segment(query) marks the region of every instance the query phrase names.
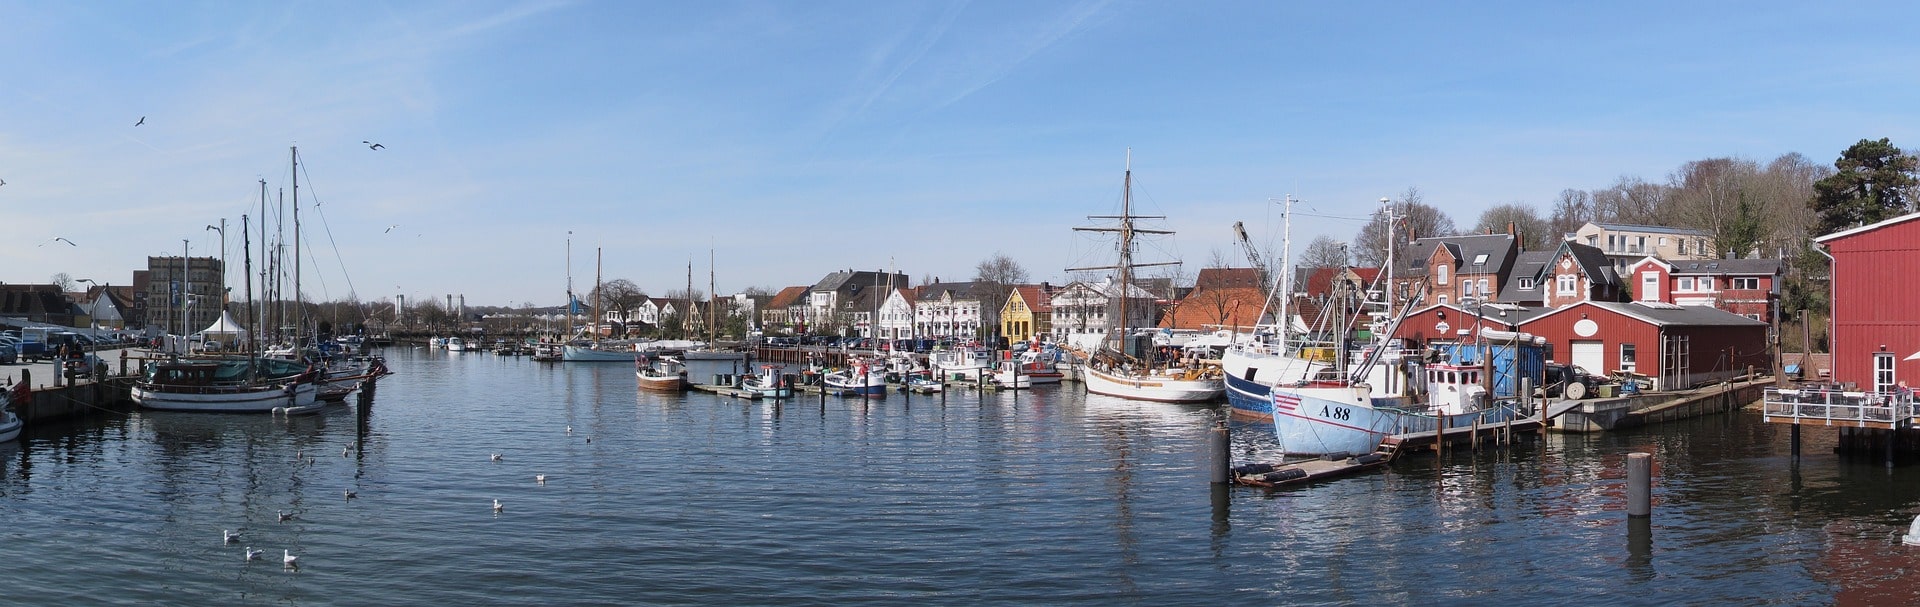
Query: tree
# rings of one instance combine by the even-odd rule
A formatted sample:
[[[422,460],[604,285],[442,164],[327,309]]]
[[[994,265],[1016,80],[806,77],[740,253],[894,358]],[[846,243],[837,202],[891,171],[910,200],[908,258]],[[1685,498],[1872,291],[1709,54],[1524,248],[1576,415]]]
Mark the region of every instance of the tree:
[[[1210,256],[1205,268],[1232,268],[1234,263],[1228,255],[1224,251],[1217,247],[1210,250]]]
[[[1350,258],[1347,245],[1325,234],[1319,234],[1306,247],[1295,267],[1308,268],[1337,268],[1346,267],[1350,262]]]
[[[1717,252],[1733,252],[1740,255],[1751,255],[1761,243],[1763,235],[1763,220],[1757,207],[1743,190],[1736,195],[1738,199],[1730,218],[1715,232],[1714,241]]]
[[[1585,224],[1595,220],[1592,197],[1587,191],[1572,189],[1564,189],[1556,199],[1552,213],[1548,221],[1548,227],[1556,240],[1566,234],[1574,233]]]
[[[634,283],[626,279],[615,279],[599,285],[597,292],[599,305],[603,308],[599,312],[604,315],[608,311],[615,311],[623,319],[627,318],[627,314],[635,310],[646,297],[645,292]]]
[[[1009,298],[1014,287],[1026,283],[1029,279],[1027,271],[1016,261],[997,250],[992,256],[977,265],[974,281],[986,289],[983,300],[982,321],[983,329],[990,334],[997,330],[999,312]]]
[[[1424,204],[1417,188],[1410,187],[1398,200],[1392,201],[1396,226],[1391,230],[1387,229],[1387,209],[1376,210],[1371,220],[1355,237],[1352,255],[1357,264],[1364,266],[1380,266],[1385,262],[1390,233],[1396,260],[1402,260],[1405,249],[1413,239],[1454,235],[1456,230],[1454,222],[1437,208]]]
[[[1592,193],[1595,221],[1602,221],[1646,225],[1664,225],[1660,218],[1668,203],[1668,189],[1664,186],[1648,182],[1636,176],[1621,176],[1612,187]]]
[[[1511,230],[1522,250],[1536,251],[1548,248],[1550,242],[1557,240],[1557,236],[1531,205],[1519,202],[1514,202],[1495,206],[1483,211],[1474,229],[1474,233],[1506,233]]]
[[[49,278],[50,284],[57,286],[64,292],[70,292],[76,290],[75,281],[66,272],[61,272],[53,275]]]
[[[1916,168],[1920,163],[1914,155],[1906,153],[1893,146],[1886,137],[1876,141],[1863,139],[1843,152],[1834,164],[1836,173],[1814,183],[1815,195],[1808,203],[1818,214],[1817,228],[1819,233],[1828,234],[1880,221],[1907,212],[1916,193]]]

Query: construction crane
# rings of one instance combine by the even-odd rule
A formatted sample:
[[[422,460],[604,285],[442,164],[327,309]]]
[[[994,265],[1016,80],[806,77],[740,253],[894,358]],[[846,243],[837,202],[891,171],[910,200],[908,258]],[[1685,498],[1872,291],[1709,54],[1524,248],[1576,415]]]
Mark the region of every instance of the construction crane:
[[[1260,281],[1260,288],[1265,289],[1271,287],[1272,283],[1268,266],[1261,257],[1259,252],[1251,242],[1242,222],[1236,221],[1233,225],[1233,229],[1245,254],[1256,271]]]

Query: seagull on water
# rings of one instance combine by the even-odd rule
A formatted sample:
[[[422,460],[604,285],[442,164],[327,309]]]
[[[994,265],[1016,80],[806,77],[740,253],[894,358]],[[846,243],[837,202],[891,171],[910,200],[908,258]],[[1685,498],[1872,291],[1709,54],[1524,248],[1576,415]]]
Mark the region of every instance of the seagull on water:
[[[497,514],[503,512],[503,506],[498,499],[494,499],[492,509],[493,507],[493,512]]]
[[[343,458],[350,456],[350,448],[343,448],[342,455]]]
[[[297,568],[297,562],[298,556],[290,554],[290,551],[283,549],[283,566],[290,568]]]
[[[538,474],[540,475],[536,475],[536,482],[543,485],[547,482],[547,475],[543,474]]]
[[[223,543],[228,544],[237,542],[239,538],[238,534],[232,533],[231,531],[223,529]]]
[[[134,126],[139,126],[143,125],[146,117],[142,115],[139,119]]]
[[[264,550],[258,550],[252,549],[250,546],[245,549],[245,559],[248,561],[256,560],[260,558],[264,555]]]
[[[293,517],[293,515],[289,513],[285,513],[284,511],[276,510],[278,522],[285,522],[291,520]]]
[[[367,144],[371,150],[379,150],[385,148],[382,144],[370,142],[370,141],[363,140],[363,144]]]
[[[357,492],[351,489],[347,489],[343,491],[344,499],[349,500],[353,499],[357,497]]]
[[[566,428],[566,430],[567,434],[571,435],[573,433],[573,429],[570,424]]]
[[[498,461],[503,461],[503,455],[499,453],[493,453],[490,457],[491,461],[500,462]]]

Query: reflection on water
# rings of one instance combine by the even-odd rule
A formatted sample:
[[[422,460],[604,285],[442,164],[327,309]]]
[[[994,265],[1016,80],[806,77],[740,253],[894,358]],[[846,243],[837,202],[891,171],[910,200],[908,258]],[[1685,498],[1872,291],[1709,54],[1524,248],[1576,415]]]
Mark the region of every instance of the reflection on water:
[[[60,601],[180,604],[782,604],[786,603],[1477,604],[1920,604],[1920,552],[1898,544],[1920,501],[1915,469],[1833,456],[1830,434],[1808,430],[1802,458],[1786,456],[1786,432],[1739,413],[1621,433],[1528,438],[1512,449],[1409,458],[1387,470],[1309,486],[1267,490],[1208,486],[1204,436],[1218,410],[1087,396],[1072,385],[1031,391],[890,396],[874,402],[810,396],[779,402],[639,392],[628,365],[548,365],[478,353],[447,354],[407,349],[389,353],[397,370],[370,398],[304,419],[146,412],[34,427],[20,444],[0,445],[0,513],[12,532],[0,551],[14,577],[8,601],[36,605]],[[1635,450],[1656,455],[1655,516],[1631,521],[1624,515],[1624,457]],[[1235,425],[1232,450],[1239,461],[1271,460],[1278,451],[1268,427]],[[242,557],[245,546],[302,555],[297,572]],[[222,529],[242,534],[237,546],[220,542]]]

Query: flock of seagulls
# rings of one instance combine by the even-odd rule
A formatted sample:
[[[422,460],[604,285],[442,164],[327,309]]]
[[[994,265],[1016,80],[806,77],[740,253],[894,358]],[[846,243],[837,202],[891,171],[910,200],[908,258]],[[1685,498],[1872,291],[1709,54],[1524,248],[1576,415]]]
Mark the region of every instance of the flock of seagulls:
[[[292,554],[290,550],[283,549],[282,566],[289,571],[297,570],[300,556]],[[233,545],[240,541],[242,535],[229,529],[222,529],[221,536],[223,545]],[[245,561],[250,562],[263,559],[266,551],[246,546],[243,553]],[[313,465],[314,458],[301,450],[296,450],[293,461],[297,464]],[[296,515],[282,510],[276,510],[277,522],[284,523],[294,520]],[[497,516],[504,514],[504,503],[494,497],[491,501],[491,510]],[[342,491],[344,500],[350,501],[358,497],[357,491],[349,488]],[[537,474],[533,476],[537,484],[544,486],[548,480],[548,474]],[[504,462],[504,454],[495,452],[488,455],[491,462]],[[342,457],[350,457],[351,446],[342,449]],[[573,433],[573,428],[569,425],[564,429],[570,437]],[[591,442],[590,436],[586,441]]]
[[[370,150],[377,151],[381,150],[385,148],[383,144],[372,142],[368,140],[363,140],[363,144],[367,145]],[[146,116],[142,116],[132,125],[135,127],[143,126],[147,118]],[[6,185],[6,181],[0,178],[0,186]],[[392,231],[390,226],[388,231]]]

